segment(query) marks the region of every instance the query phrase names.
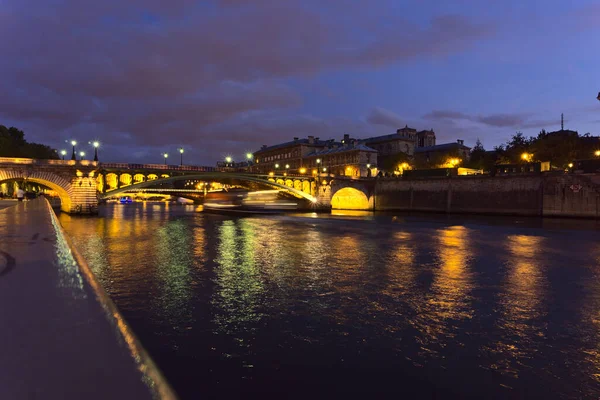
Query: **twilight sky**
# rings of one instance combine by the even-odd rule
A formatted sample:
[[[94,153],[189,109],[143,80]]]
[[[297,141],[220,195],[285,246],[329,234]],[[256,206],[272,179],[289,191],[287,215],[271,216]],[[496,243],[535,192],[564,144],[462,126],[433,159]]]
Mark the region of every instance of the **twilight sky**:
[[[391,133],[407,124],[419,130],[434,128],[439,144],[462,139],[470,146],[479,137],[487,149],[503,142],[517,130],[533,136],[542,129],[559,130],[561,112],[565,113],[566,128],[600,135],[600,104],[595,98],[600,88],[600,5],[599,1],[515,0],[493,1],[473,0],[177,0],[0,0],[0,124],[22,128],[28,139],[63,149],[72,137],[83,143],[97,138],[102,142],[101,161],[162,163],[161,153],[167,151],[174,157],[177,147],[186,147],[186,162],[209,166],[229,155],[240,160],[246,152],[297,137],[341,138],[345,132],[357,138]]]

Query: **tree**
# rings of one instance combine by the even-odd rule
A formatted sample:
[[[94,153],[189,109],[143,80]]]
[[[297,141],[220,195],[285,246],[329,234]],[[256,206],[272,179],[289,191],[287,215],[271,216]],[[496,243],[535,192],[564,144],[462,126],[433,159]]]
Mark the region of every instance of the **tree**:
[[[412,160],[408,154],[401,152],[396,154],[387,156],[380,156],[378,160],[378,168],[385,171],[392,172],[398,170],[399,166],[403,163],[407,163],[412,164]]]
[[[522,132],[516,132],[506,144],[495,147],[498,157],[498,162],[502,164],[513,164],[523,162],[522,157],[522,153],[531,153],[530,149],[531,143],[536,139],[532,138],[526,138]]]
[[[28,143],[25,139],[24,132],[14,127],[7,128],[0,124],[0,157],[17,157],[43,159],[58,159],[59,157],[57,151],[46,145],[35,143]]]
[[[486,156],[486,152],[479,138],[477,138],[475,146],[471,150],[468,164],[467,165],[471,168],[480,169],[484,169],[484,163]]]

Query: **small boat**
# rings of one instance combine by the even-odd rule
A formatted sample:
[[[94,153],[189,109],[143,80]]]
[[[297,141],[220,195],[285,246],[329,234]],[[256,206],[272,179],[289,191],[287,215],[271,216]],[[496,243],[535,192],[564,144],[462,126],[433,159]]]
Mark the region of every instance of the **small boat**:
[[[128,196],[124,196],[120,198],[119,202],[122,204],[129,204],[133,202],[132,198]]]
[[[252,192],[245,190],[241,191],[237,190],[236,191],[211,193],[206,197],[203,208],[205,212],[233,215],[262,215],[277,214],[298,209],[298,204],[288,199],[281,198],[277,190],[261,191],[256,191]]]

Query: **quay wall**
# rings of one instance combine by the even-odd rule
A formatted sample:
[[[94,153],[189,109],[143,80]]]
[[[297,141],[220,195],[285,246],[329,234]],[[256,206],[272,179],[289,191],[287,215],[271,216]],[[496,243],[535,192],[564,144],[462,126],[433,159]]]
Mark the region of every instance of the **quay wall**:
[[[534,216],[585,217],[600,218],[600,174],[541,174],[533,175],[493,177],[487,176],[473,176],[423,179],[381,179],[377,181],[374,191],[374,210],[422,211],[452,213],[504,214]]]
[[[31,201],[20,202],[0,211],[0,326],[10,329],[0,329],[0,342],[8,344],[3,350],[0,360],[0,399],[50,398],[63,399],[121,399],[176,400],[176,395],[96,279],[93,273],[62,228],[48,201],[42,197]]]

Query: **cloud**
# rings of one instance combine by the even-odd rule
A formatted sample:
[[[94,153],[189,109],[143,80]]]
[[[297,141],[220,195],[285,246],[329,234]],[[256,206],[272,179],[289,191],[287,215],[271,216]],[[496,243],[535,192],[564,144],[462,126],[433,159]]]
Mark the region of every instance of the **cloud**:
[[[323,72],[352,69],[365,70],[463,51],[494,32],[493,26],[485,21],[475,21],[459,15],[440,15],[422,23],[390,11],[383,2],[377,5],[354,1],[352,8],[344,1],[291,0],[285,2],[225,0],[200,2],[191,0],[134,0],[125,2],[114,0],[91,2],[75,0],[4,0],[0,18],[0,37],[11,39],[0,41],[0,52],[5,62],[0,63],[0,91],[0,117],[28,128],[27,134],[49,144],[60,143],[73,135],[79,138],[98,137],[107,145],[127,142],[131,146],[148,146],[151,155],[155,147],[166,147],[176,142],[199,148],[213,142],[215,133],[234,153],[256,141],[272,143],[284,134],[275,127],[318,135],[334,133],[336,118],[313,120],[302,111],[304,100],[290,81],[309,78]],[[371,124],[398,126],[399,117],[383,109],[373,109],[367,118]],[[368,125],[354,121],[347,124],[349,128],[371,129]],[[205,151],[207,164],[215,161],[213,152]],[[284,120],[299,123],[300,129],[285,125]],[[109,155],[117,158],[116,150]]]
[[[377,125],[382,125],[394,128],[398,128],[404,124],[402,118],[398,115],[388,110],[381,108],[376,107],[371,110],[366,117],[366,122]]]
[[[422,116],[424,120],[450,122],[455,123],[460,120],[473,122],[491,127],[504,128],[542,128],[551,124],[555,123],[555,121],[545,120],[532,120],[533,113],[511,113],[480,115],[471,115],[457,111],[445,110],[434,110]]]

